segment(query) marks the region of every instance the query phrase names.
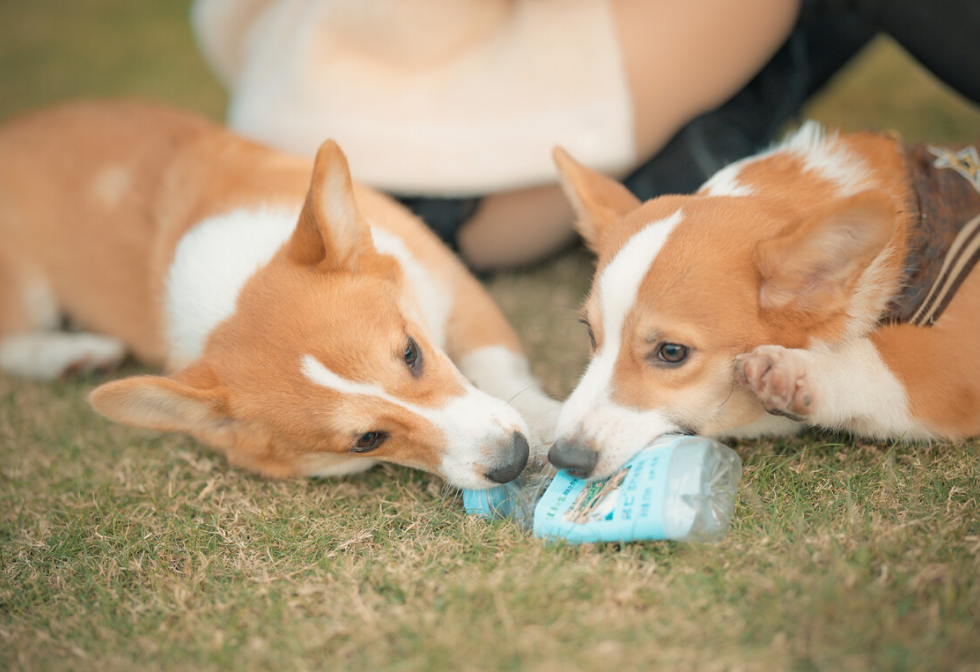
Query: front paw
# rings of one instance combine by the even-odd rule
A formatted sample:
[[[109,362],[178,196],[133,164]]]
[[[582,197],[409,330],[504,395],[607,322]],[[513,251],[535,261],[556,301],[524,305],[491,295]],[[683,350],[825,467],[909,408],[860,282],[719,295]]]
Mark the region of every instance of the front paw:
[[[802,352],[773,345],[758,346],[750,353],[739,355],[735,362],[735,378],[742,387],[755,395],[770,414],[780,415],[801,421],[813,414],[817,400],[813,384],[807,377],[807,363]]]

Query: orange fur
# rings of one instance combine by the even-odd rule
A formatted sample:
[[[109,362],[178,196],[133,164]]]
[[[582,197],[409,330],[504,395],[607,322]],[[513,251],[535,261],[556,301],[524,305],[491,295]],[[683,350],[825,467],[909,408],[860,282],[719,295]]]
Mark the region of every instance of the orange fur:
[[[598,255],[596,279],[639,230],[682,209],[683,217],[649,267],[622,327],[622,339],[611,382],[610,399],[626,408],[640,410],[657,409],[678,426],[712,434],[735,433],[766,418],[766,410],[753,391],[743,388],[735,375],[739,358],[769,344],[810,352],[831,353],[844,345],[869,336],[885,366],[904,388],[912,425],[923,428],[920,434],[958,438],[980,434],[980,354],[976,337],[980,308],[980,273],[975,272],[965,281],[941,319],[931,327],[877,324],[886,303],[901,290],[902,265],[909,236],[913,198],[898,141],[886,136],[864,133],[825,141],[848,157],[847,165],[863,167],[850,195],[839,195],[841,187],[807,166],[805,152],[778,150],[747,161],[736,171],[740,195],[711,195],[709,187],[692,196],[666,196],[627,208],[619,184],[576,163],[560,151],[555,153],[563,183],[579,216],[578,226]],[[688,346],[692,353],[684,365],[672,368],[650,364],[657,343],[678,343]],[[604,339],[601,298],[595,285],[583,308],[601,351]],[[577,435],[566,437],[601,453],[602,448]]]
[[[34,328],[20,301],[22,285],[35,275],[48,283],[59,310],[87,330],[116,336],[142,361],[174,371],[170,377],[140,376],[104,384],[91,395],[93,406],[116,420],[159,430],[187,432],[225,453],[233,463],[274,478],[306,473],[331,456],[346,460],[358,435],[381,428],[392,437],[368,456],[436,472],[447,448],[442,431],[422,416],[370,395],[349,395],[309,383],[299,365],[307,355],[328,363],[330,371],[350,381],[366,381],[407,404],[437,410],[466,392],[461,374],[450,361],[489,344],[520,353],[517,337],[479,284],[423,224],[390,199],[350,181],[346,161],[335,145],[324,144],[310,182],[311,163],[243,140],[202,119],[159,106],[136,102],[82,102],[23,117],[0,128],[0,338]],[[179,240],[202,219],[239,209],[281,205],[297,209],[304,205],[291,239],[241,288],[234,313],[209,334],[202,358],[193,362],[168,360],[163,303],[165,279]],[[399,263],[374,249],[368,223],[395,233],[436,282],[453,290],[445,353],[409,315],[416,299]],[[424,356],[424,375],[414,377],[402,362],[408,336],[415,340]],[[494,445],[472,447],[492,462]]]

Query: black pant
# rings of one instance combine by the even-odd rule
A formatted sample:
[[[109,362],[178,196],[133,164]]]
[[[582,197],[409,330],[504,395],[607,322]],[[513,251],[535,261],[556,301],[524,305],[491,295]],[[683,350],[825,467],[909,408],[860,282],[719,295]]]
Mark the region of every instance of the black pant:
[[[668,193],[683,194],[695,192],[705,180],[726,165],[766,148],[785,123],[799,112],[804,103],[880,31],[891,36],[943,82],[980,104],[980,0],[804,0],[799,20],[789,38],[769,62],[743,89],[721,106],[692,120],[656,155],[623,182],[642,201]],[[423,219],[446,242],[453,246],[457,229],[479,208],[479,199],[448,199],[401,197],[402,202]]]

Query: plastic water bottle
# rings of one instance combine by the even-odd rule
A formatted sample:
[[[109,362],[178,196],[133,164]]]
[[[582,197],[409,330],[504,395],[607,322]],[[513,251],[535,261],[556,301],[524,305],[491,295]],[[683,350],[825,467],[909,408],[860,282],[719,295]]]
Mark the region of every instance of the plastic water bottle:
[[[654,539],[699,542],[721,541],[727,534],[731,525],[741,474],[741,461],[733,450],[709,438],[694,436],[666,435],[658,438],[609,478],[590,482],[551,469],[535,474],[526,473],[513,482],[487,490],[463,491],[463,501],[468,513],[490,517],[512,517],[539,537],[564,539],[576,543]]]

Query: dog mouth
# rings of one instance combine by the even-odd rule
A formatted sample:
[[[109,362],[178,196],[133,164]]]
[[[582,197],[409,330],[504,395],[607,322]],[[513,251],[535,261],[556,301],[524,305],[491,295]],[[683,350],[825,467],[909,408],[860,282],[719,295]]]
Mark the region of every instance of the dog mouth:
[[[461,451],[454,455],[447,455],[436,472],[445,479],[450,486],[465,490],[484,490],[508,483],[518,478],[527,465],[530,455],[530,445],[524,433],[515,430],[467,449],[468,456]]]

